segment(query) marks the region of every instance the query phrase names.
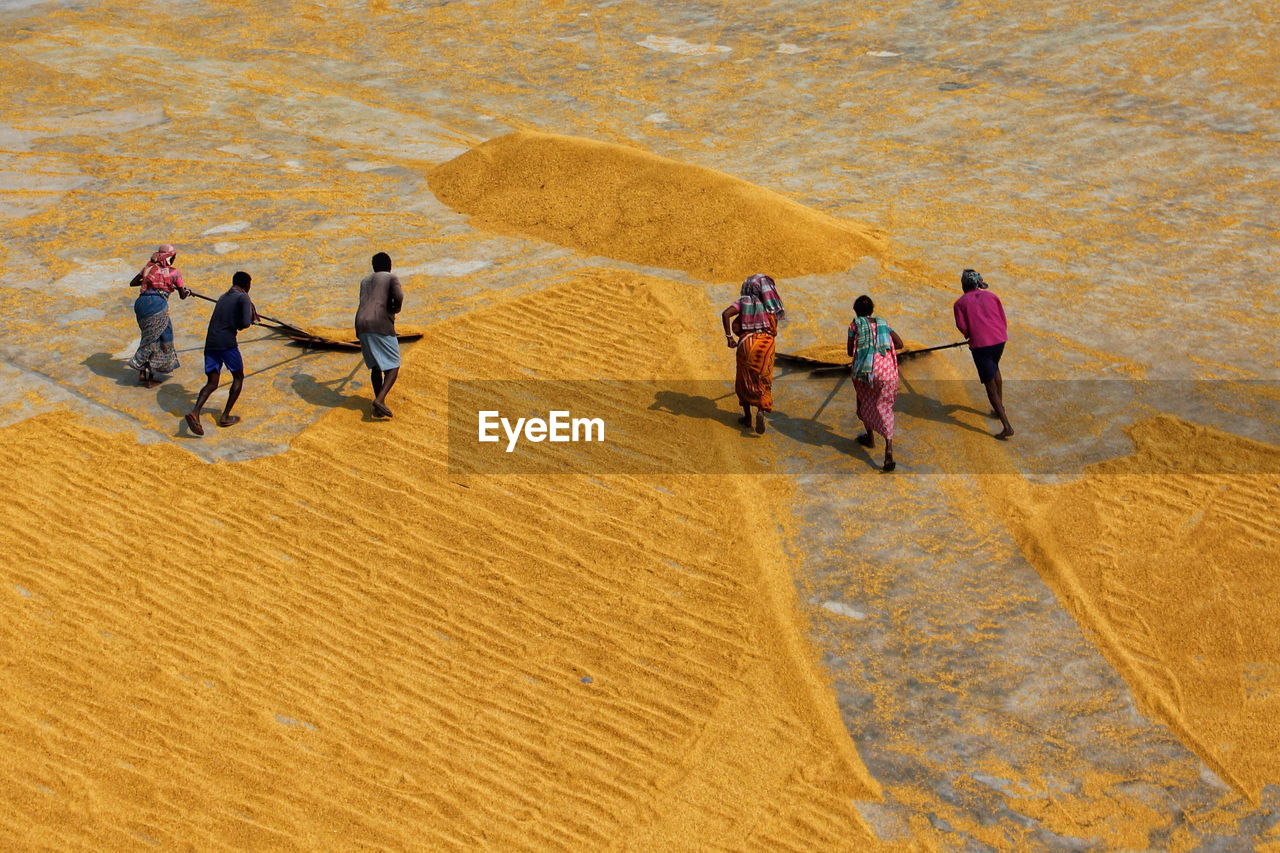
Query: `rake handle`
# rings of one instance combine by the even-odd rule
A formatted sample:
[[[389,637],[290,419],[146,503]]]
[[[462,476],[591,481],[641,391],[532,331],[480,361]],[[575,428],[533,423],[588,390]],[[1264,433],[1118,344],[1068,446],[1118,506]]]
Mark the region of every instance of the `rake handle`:
[[[291,325],[259,313],[259,321],[254,321],[256,325],[261,325],[270,328],[269,324],[273,324],[277,326],[283,327]],[[188,287],[188,293],[192,296],[216,304],[217,300],[194,291]],[[268,321],[268,323],[262,323],[263,320]]]
[[[899,357],[906,357],[962,346],[968,344],[968,341],[961,341],[915,350],[905,350],[899,353]],[[839,365],[825,365],[812,368],[811,373],[823,373],[848,370],[852,364],[841,364]]]
[[[967,345],[969,341],[965,340],[916,350],[904,351],[900,355],[914,355]]]

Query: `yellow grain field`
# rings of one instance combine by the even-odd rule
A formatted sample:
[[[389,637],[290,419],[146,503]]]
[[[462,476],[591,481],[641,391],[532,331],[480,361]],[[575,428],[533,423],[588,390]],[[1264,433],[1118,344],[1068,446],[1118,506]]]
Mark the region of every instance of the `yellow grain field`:
[[[583,280],[433,327],[410,363],[395,421],[369,428],[349,399],[275,457],[211,466],[170,445],[139,446],[131,437],[105,434],[68,413],[43,415],[5,430],[3,489],[12,497],[0,528],[12,590],[4,605],[6,772],[6,845],[125,847],[148,839],[167,845],[260,847],[424,849],[446,845],[516,847],[685,846],[696,837],[716,846],[799,849],[873,843],[851,802],[878,794],[847,738],[798,631],[786,567],[768,525],[741,522],[783,511],[767,483],[736,477],[451,477],[445,457],[446,378],[505,376],[511,341],[534,342],[521,363],[558,378],[594,376],[603,355],[615,375],[653,375],[686,352],[677,344],[706,297],[690,286],[618,274]],[[666,333],[638,334],[628,317],[650,316]],[[708,427],[708,448],[725,439]]]
[[[0,850],[1257,850],[1280,849],[1280,458],[1274,270],[1279,267],[1275,14],[1266,2],[1162,0],[1133,9],[1058,1],[910,3],[299,0],[146,4],[130,0],[8,0],[0,15]],[[951,307],[962,268],[982,270],[1010,316],[1004,375],[1014,439],[1001,443],[964,347],[902,361],[892,475],[861,445],[849,379],[779,360],[766,434],[742,430],[720,315],[749,274],[773,275],[787,308],[778,351],[841,362],[854,298],[866,293],[911,349],[957,342]],[[199,388],[208,303],[170,299],[178,371],[150,389],[124,364],[140,340],[129,280],[159,243],[174,243],[187,284],[214,298],[244,269],[260,312],[349,344],[359,284],[375,251],[389,252],[405,289],[403,365],[385,421],[370,414],[370,376],[358,353],[305,347],[261,327],[240,332],[247,374],[234,429],[213,426],[226,386],[211,398],[199,438],[183,422]],[[478,474],[465,463],[475,400],[500,383],[505,404],[607,414],[613,444],[567,455],[549,441]]]

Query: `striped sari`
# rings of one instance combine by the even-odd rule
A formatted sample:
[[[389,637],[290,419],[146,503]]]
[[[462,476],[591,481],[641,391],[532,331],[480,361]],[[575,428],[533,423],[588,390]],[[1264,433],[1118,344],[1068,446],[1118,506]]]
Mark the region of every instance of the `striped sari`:
[[[149,375],[158,373],[171,374],[179,368],[179,359],[174,347],[174,335],[168,309],[168,293],[148,288],[138,296],[134,304],[135,315],[140,329],[140,343],[137,350],[127,363],[129,367]]]
[[[767,412],[773,412],[772,377],[775,360],[775,326],[771,323],[768,329],[742,334],[737,345],[736,356],[735,391],[741,406],[751,405]]]
[[[732,305],[739,310],[732,326],[739,336],[736,355],[735,391],[741,406],[754,406],[763,411],[773,412],[772,379],[775,357],[775,338],[779,322],[786,315],[773,278],[766,275],[756,274],[747,278],[742,285],[739,299]]]

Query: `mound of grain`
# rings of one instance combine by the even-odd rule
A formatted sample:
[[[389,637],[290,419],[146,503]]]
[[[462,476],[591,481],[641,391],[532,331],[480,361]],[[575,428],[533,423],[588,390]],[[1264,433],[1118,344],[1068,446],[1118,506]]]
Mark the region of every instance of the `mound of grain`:
[[[533,237],[586,252],[644,265],[680,269],[706,281],[736,280],[760,271],[779,277],[843,271],[864,255],[883,255],[886,241],[878,230],[834,219],[768,190],[714,170],[678,162],[633,148],[567,136],[530,132],[519,132],[495,138],[434,169],[429,176],[431,190],[449,207],[469,215],[476,228]]]
[[[1257,802],[1263,787],[1280,781],[1280,635],[1273,626],[1280,595],[1275,569],[1280,537],[1275,521],[1280,514],[1277,448],[1163,415],[1130,428],[1135,454],[1091,466],[1079,481],[1060,485],[1030,485],[1018,478],[993,478],[992,488],[1008,490],[1001,499],[1014,515],[1013,530],[1024,552],[1125,677],[1144,712],[1165,721],[1218,775]],[[1202,460],[1207,473],[1186,473],[1188,456]]]

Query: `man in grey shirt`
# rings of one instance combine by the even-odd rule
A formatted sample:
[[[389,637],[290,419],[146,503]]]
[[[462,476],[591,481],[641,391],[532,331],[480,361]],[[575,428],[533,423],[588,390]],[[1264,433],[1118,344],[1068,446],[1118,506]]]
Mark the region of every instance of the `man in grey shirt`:
[[[373,415],[388,418],[392,417],[392,412],[385,404],[386,397],[396,380],[401,361],[394,320],[403,303],[403,292],[400,281],[391,271],[391,259],[385,252],[379,252],[372,257],[373,273],[360,282],[359,305],[355,318],[355,330],[360,342],[366,366],[370,369],[372,385],[375,395],[372,405]]]

